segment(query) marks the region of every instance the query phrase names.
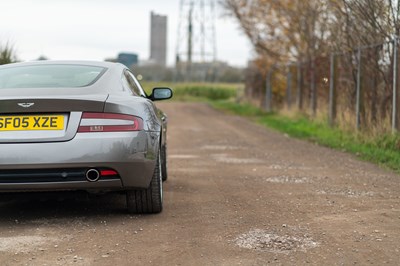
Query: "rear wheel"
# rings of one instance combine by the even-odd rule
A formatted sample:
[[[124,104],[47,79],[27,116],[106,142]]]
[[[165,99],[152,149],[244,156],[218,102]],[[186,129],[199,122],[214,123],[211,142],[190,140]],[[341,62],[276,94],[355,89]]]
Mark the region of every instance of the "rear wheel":
[[[162,173],[161,168],[161,155],[160,152],[157,158],[156,165],[150,185],[147,189],[135,190],[126,191],[127,208],[129,213],[158,213],[162,211],[163,195]]]
[[[166,181],[168,177],[167,166],[167,148],[165,144],[161,149],[161,159],[162,177],[162,181]]]

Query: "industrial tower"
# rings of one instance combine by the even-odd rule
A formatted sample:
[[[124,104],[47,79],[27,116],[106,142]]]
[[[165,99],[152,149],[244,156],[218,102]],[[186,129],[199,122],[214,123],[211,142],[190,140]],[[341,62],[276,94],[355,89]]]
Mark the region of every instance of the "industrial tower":
[[[160,15],[153,12],[151,12],[151,23],[150,46],[150,60],[151,62],[164,67],[166,66],[167,52],[167,16]]]
[[[189,81],[193,80],[208,81],[214,81],[215,77],[215,64],[217,59],[216,42],[215,17],[215,0],[180,0],[180,11],[177,36],[176,55],[176,66],[177,72],[176,79],[179,81]]]

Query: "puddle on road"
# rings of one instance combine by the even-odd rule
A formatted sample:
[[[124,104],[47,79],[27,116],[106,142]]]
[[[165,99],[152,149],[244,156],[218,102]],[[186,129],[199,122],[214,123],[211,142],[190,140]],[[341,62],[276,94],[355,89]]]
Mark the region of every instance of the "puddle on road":
[[[177,129],[184,131],[196,132],[200,132],[204,131],[204,129],[199,127],[193,127],[183,126],[179,126],[174,128]]]
[[[242,248],[250,249],[259,251],[263,251],[275,253],[286,253],[300,251],[304,252],[310,249],[318,247],[319,243],[314,241],[310,238],[305,236],[297,236],[283,235],[283,236],[266,231],[267,230],[254,229],[247,233],[243,234],[239,236],[234,240],[236,245]]]
[[[268,169],[275,170],[311,170],[320,169],[324,169],[324,167],[308,167],[300,165],[286,165],[278,164],[275,164],[268,166]]]
[[[276,165],[270,165],[268,168],[268,169],[279,170],[287,169],[289,167],[281,165],[274,164]]]
[[[344,196],[352,198],[365,197],[372,197],[376,194],[374,192],[370,191],[359,191],[348,189],[344,189],[340,190],[327,189],[329,190],[319,190],[318,189],[317,194],[322,195],[329,195],[340,196]]]
[[[211,156],[218,162],[234,164],[254,164],[263,163],[263,161],[259,159],[253,158],[239,158],[229,157],[229,155],[225,154],[215,154]]]
[[[239,147],[234,146],[220,145],[205,145],[200,148],[203,150],[214,150],[219,151],[224,150],[222,151],[227,150],[233,150],[242,149]]]
[[[15,253],[20,252],[28,252],[33,251],[38,247],[42,246],[43,245],[47,245],[52,242],[56,241],[56,239],[54,238],[38,236],[15,236],[13,237],[0,237],[0,252],[3,251]]]
[[[175,155],[168,155],[168,158],[173,159],[195,159],[199,157],[200,156],[195,155],[185,154],[177,154]]]
[[[276,177],[271,177],[264,179],[268,182],[275,183],[291,183],[298,184],[307,183],[311,183],[310,178],[306,177],[302,177],[284,176],[278,176]]]
[[[201,173],[207,171],[206,169],[202,168],[174,168],[170,170],[173,172],[177,172],[194,173]]]

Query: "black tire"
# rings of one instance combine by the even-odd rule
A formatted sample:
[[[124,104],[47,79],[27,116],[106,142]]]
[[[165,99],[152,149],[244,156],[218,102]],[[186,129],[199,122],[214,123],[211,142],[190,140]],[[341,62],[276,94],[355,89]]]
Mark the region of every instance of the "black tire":
[[[161,161],[162,177],[162,181],[166,181],[168,179],[167,158],[167,148],[165,144],[161,149]]]
[[[131,190],[126,192],[127,209],[129,213],[134,213],[138,214],[147,213],[159,213],[162,211],[163,197],[162,172],[161,174],[161,157],[160,152],[157,158],[156,165],[151,182],[149,188],[145,189],[137,190]]]

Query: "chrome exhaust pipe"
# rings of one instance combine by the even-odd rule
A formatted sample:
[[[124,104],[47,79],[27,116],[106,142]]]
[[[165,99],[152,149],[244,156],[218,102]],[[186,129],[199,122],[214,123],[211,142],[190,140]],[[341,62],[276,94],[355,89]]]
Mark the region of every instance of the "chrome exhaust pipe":
[[[87,169],[86,175],[86,179],[90,182],[95,182],[99,180],[100,176],[100,174],[98,170],[94,169],[89,169],[88,171]]]

